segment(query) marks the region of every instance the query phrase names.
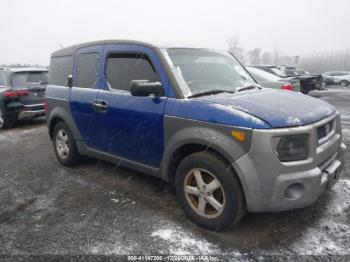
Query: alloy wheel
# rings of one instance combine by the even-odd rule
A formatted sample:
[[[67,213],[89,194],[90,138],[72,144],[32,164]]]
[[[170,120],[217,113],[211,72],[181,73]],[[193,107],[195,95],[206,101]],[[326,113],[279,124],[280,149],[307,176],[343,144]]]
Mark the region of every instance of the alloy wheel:
[[[61,129],[57,132],[56,139],[56,150],[61,159],[65,159],[68,157],[69,153],[69,139],[67,134],[65,130]]]
[[[225,196],[223,188],[220,182],[217,177],[207,170],[196,168],[188,172],[186,175],[184,183],[184,190],[186,198],[189,204],[194,211],[198,214],[203,217],[212,219],[217,217],[223,212],[225,204]]]

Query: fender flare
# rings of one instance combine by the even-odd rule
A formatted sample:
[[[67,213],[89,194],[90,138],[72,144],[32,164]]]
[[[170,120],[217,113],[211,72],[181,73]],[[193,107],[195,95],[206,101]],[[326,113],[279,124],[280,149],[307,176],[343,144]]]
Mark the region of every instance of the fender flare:
[[[249,152],[250,148],[250,145],[248,150],[241,145],[241,144],[228,134],[206,127],[187,127],[189,128],[182,129],[176,133],[165,143],[166,145],[163,156],[161,167],[161,174],[163,179],[170,182],[172,180],[171,173],[169,169],[174,153],[179,149],[184,146],[193,144],[205,147],[215,151],[223,157],[229,162],[231,166],[238,159]],[[249,142],[250,143],[251,136],[248,136]],[[241,177],[238,178],[242,181]]]
[[[55,107],[50,113],[48,117],[47,118],[47,124],[49,131],[50,138],[52,139],[52,133],[53,129],[52,124],[51,126],[53,120],[56,118],[62,119],[67,125],[72,133],[75,140],[82,141],[83,141],[82,137],[71,114],[61,107]]]

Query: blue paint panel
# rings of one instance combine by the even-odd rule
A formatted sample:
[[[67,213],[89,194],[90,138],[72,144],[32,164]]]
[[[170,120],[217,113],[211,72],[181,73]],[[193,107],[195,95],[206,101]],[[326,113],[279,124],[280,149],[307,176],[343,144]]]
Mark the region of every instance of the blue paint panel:
[[[255,116],[265,121],[274,128],[301,126],[313,123],[333,114],[336,111],[334,107],[324,101],[301,94],[289,91],[269,89],[262,89],[264,90],[248,91],[244,91],[236,94],[228,95],[221,94],[217,96],[202,98],[202,101],[224,105],[230,108],[235,108]]]
[[[120,91],[110,92],[101,90],[97,99],[106,100],[109,104],[109,110],[105,113],[98,116],[98,123],[100,127],[101,150],[129,159],[153,166],[159,166],[162,156],[164,148],[163,119],[163,109],[167,98],[135,97],[129,93]]]
[[[109,105],[108,111],[104,113],[100,113],[97,117],[96,125],[99,126],[100,148],[103,151],[148,165],[152,166],[159,167],[161,161],[164,147],[163,121],[165,104],[169,90],[169,81],[155,53],[149,48],[138,45],[114,44],[116,45],[105,45],[103,60],[105,62],[110,52],[134,52],[146,54],[149,58],[154,66],[158,74],[163,86],[165,95],[161,98],[145,97],[140,97],[132,96],[129,92],[118,90],[109,91],[105,78],[102,81],[103,90],[101,89],[98,95],[98,100],[105,100]],[[105,64],[101,67],[104,71]],[[100,74],[104,77],[104,73]]]
[[[225,106],[221,104],[217,104],[207,101],[199,99],[171,99],[169,98],[166,105],[166,109],[165,114],[171,116],[213,123],[236,126],[247,128],[263,129],[267,129],[272,128],[267,123],[249,114],[243,112],[234,108]]]
[[[198,98],[181,100],[169,99],[166,106],[166,114],[173,116],[221,124],[231,125],[257,129],[278,128],[307,125],[313,123],[333,114],[336,110],[331,105],[318,99],[292,92],[267,89],[252,91],[243,91],[239,93],[231,94],[226,93]]]

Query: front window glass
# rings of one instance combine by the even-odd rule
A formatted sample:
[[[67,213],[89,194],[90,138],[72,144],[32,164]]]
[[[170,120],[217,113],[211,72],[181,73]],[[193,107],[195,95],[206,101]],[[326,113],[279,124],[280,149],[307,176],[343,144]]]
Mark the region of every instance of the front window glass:
[[[155,82],[159,81],[159,79],[155,69],[150,60],[146,55],[135,53],[113,53],[108,56],[106,71],[106,77],[109,87],[116,90],[130,91],[130,85],[131,81],[136,80],[147,80],[151,82]]]
[[[229,92],[233,92],[238,88],[257,84],[233,56],[228,53],[224,52],[202,49],[170,48],[163,51],[183,92],[187,96],[214,90],[225,90]]]
[[[48,82],[48,72],[44,71],[36,71],[34,72],[19,72],[14,74],[12,78],[12,85],[14,89],[18,89],[36,87],[43,85],[46,85]]]

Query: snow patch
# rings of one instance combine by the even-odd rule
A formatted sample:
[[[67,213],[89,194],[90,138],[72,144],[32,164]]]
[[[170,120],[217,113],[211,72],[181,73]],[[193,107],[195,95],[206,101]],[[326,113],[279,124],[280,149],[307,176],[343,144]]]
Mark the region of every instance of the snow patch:
[[[288,117],[287,120],[287,125],[293,126],[296,125],[300,125],[301,123],[300,119],[295,117]]]
[[[160,229],[152,233],[151,236],[154,238],[162,240],[167,242],[166,244],[169,249],[169,253],[176,255],[208,255],[221,254],[222,252],[217,245],[211,243],[205,240],[196,238],[193,234],[182,231],[178,229],[167,228],[165,229]]]
[[[337,195],[332,200],[333,203],[326,209],[323,217],[314,225],[308,228],[301,239],[298,240],[293,246],[293,251],[300,255],[323,255],[327,254],[348,255],[350,254],[346,243],[348,242],[348,235],[350,231],[350,227],[346,220],[346,213],[350,208],[350,200],[338,198],[342,196],[347,196],[350,191],[350,180],[343,179],[338,181],[332,191]]]

